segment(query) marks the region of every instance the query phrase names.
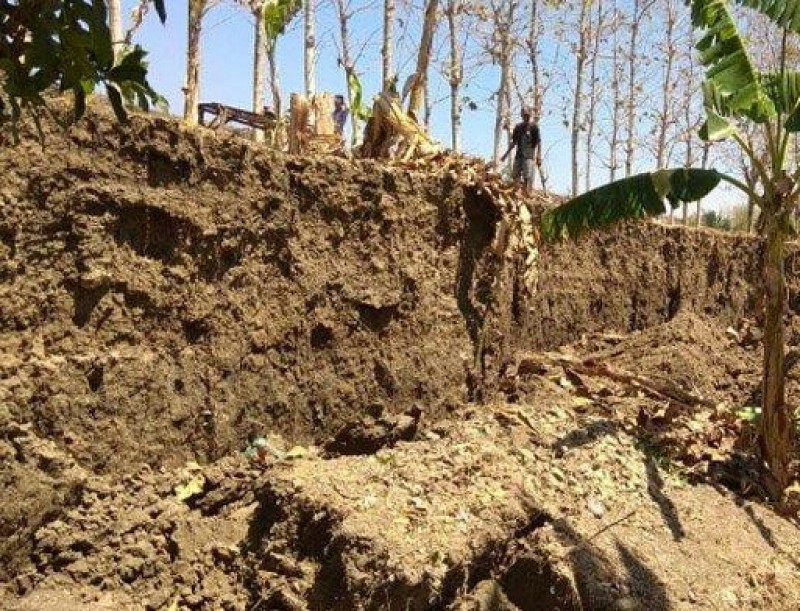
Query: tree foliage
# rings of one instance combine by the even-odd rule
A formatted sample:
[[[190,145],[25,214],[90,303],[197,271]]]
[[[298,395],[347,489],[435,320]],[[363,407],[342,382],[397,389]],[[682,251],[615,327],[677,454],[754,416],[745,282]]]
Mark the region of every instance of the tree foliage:
[[[706,227],[727,231],[732,230],[732,224],[729,218],[713,210],[709,210],[702,214],[702,225]]]
[[[284,32],[286,28],[302,7],[302,0],[266,0],[263,5],[262,9],[264,12],[264,22],[267,34],[268,44],[272,44]]]
[[[49,92],[70,92],[74,95],[76,117],[80,117],[85,110],[87,96],[100,84],[104,84],[115,112],[122,121],[126,119],[124,99],[136,103],[143,109],[162,100],[147,81],[146,53],[138,46],[123,55],[115,64],[105,0],[0,0],[0,80],[3,84],[0,99],[0,123],[7,121],[16,122],[25,110],[30,110],[35,118],[46,104],[45,95]],[[164,0],[152,0],[162,21],[166,19]]]

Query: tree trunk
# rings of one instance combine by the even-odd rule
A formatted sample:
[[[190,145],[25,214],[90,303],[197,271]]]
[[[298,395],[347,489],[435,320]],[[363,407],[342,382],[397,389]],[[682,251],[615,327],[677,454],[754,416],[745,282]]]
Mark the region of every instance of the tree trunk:
[[[786,288],[784,264],[784,241],[786,237],[782,228],[782,220],[779,215],[784,214],[782,202],[776,202],[773,209],[764,212],[766,219],[764,270],[765,288],[764,353],[762,412],[760,442],[762,455],[771,472],[768,483],[769,492],[774,500],[779,501],[790,480],[789,464],[792,450],[792,421],[785,400],[784,371],[784,315],[786,304]]]
[[[133,10],[131,14],[131,22],[130,26],[124,35],[123,39],[124,45],[131,45],[133,37],[138,30],[150,8],[151,0],[138,0],[136,7]]]
[[[694,161],[693,118],[693,110],[691,102],[691,94],[688,87],[684,85],[684,90],[686,97],[682,100],[684,111],[685,129],[685,156],[684,167],[688,168],[692,167]],[[694,55],[690,52],[688,58],[688,72],[686,80],[687,83],[693,83],[695,71]],[[688,226],[689,206],[689,202],[684,202],[682,220],[684,226]],[[700,204],[699,200],[697,204],[698,210],[698,223],[700,214]],[[691,40],[692,29],[689,30],[689,39]]]
[[[515,82],[516,76],[513,61],[510,61],[508,71],[508,80],[504,91],[505,99],[503,107],[502,123],[506,138],[506,142],[511,142],[513,127],[511,114],[512,104],[512,92],[510,84]],[[509,169],[512,167],[513,163],[511,159],[509,159]]]
[[[494,135],[493,157],[495,164],[499,164],[502,153],[502,143],[504,133],[510,118],[510,100],[509,87],[511,75],[512,51],[511,28],[514,21],[516,2],[512,0],[507,3],[507,7],[502,4],[494,6],[495,34],[500,37],[497,43],[496,55],[500,68],[500,78],[496,95],[496,111]]]
[[[203,17],[206,9],[206,0],[189,0],[188,7],[188,34],[187,57],[187,71],[184,92],[184,122],[194,126],[197,122],[197,118],[200,90],[201,37]]]
[[[335,4],[339,20],[341,43],[341,63],[344,69],[346,78],[346,83],[351,131],[351,143],[354,147],[358,141],[359,130],[358,119],[353,111],[353,103],[354,105],[353,92],[349,84],[349,77],[355,70],[351,55],[350,45],[349,26],[350,17],[349,4],[346,0],[335,0]]]
[[[280,88],[280,79],[278,67],[276,59],[276,41],[268,44],[267,53],[267,57],[269,68],[270,89],[272,98],[273,109],[277,117],[280,118],[282,114],[282,104]]]
[[[541,117],[542,105],[541,80],[539,61],[539,52],[538,39],[540,19],[539,16],[539,4],[540,0],[531,0],[530,14],[530,18],[527,44],[530,64],[531,64],[532,87],[533,107],[534,115],[537,119]]]
[[[394,48],[394,30],[395,8],[395,0],[384,0],[384,18],[383,37],[382,56],[383,78],[383,90],[388,91],[394,78],[393,60]]]
[[[123,52],[124,39],[122,23],[121,5],[120,0],[107,0],[108,10],[109,27],[115,64],[119,61],[122,50]]]
[[[282,113],[282,101],[280,89],[279,71],[276,59],[276,45],[277,41],[268,42],[267,51],[267,58],[269,69],[269,83],[272,100],[272,106],[277,118],[277,122],[274,130],[271,136],[270,145],[279,150],[283,150],[287,144],[287,135]]]
[[[581,0],[581,6],[578,24],[579,32],[579,39],[576,51],[576,62],[575,66],[576,76],[571,129],[571,175],[572,179],[571,192],[573,197],[577,196],[579,189],[579,164],[578,160],[579,150],[579,139],[582,114],[584,67],[587,55],[588,29],[588,18],[590,11],[590,0]]]
[[[432,114],[432,107],[430,91],[430,84],[429,75],[426,75],[423,94],[424,116],[423,124],[426,130],[430,130]]]
[[[641,22],[648,8],[652,4],[652,0],[643,5],[643,0],[634,0],[628,54],[628,90],[626,106],[626,144],[625,167],[625,176],[629,177],[633,172],[636,138],[636,124],[635,119],[636,115],[637,89],[637,68],[639,59],[638,44]]]
[[[254,58],[252,104],[254,113],[263,113],[265,104],[265,94],[267,59],[268,54],[264,18],[263,20],[264,13],[261,7],[254,11],[255,22],[254,41]],[[257,128],[253,130],[253,139],[257,142],[263,142],[265,138],[265,134],[263,130]]]
[[[749,163],[743,163],[742,173],[744,178],[744,181],[750,191],[755,192],[757,188],[757,173],[749,162],[749,158],[747,158]],[[752,232],[755,208],[755,202],[752,197],[748,197],[746,219],[746,225],[745,230],[748,234]]]
[[[304,0],[304,78],[305,92],[306,96],[310,98],[316,91],[315,60],[316,42],[315,27],[315,0]]]
[[[438,0],[427,0],[417,64],[413,82],[411,88],[408,110],[408,114],[420,123],[420,113],[423,109],[423,99],[427,83],[428,69],[436,25],[436,16],[438,5]]]
[[[701,168],[706,169],[708,165],[708,161],[710,152],[711,143],[706,141],[707,142],[703,142],[702,149]],[[701,225],[701,220],[702,198],[696,202],[695,228],[699,228]]]
[[[586,191],[590,190],[592,182],[591,177],[592,159],[596,126],[599,81],[597,74],[598,62],[600,58],[600,49],[604,26],[603,0],[596,0],[596,21],[590,35],[592,43],[592,51],[590,59],[589,78],[590,79],[586,120],[585,168],[585,180],[584,187]]]
[[[612,57],[612,80],[611,84],[612,94],[612,106],[611,131],[609,145],[609,182],[615,181],[619,163],[618,156],[620,113],[622,101],[620,72],[622,68],[620,60],[619,35],[619,29],[621,25],[621,17],[615,0],[613,4],[613,11],[614,17],[612,44],[613,44]]]
[[[460,89],[463,76],[462,55],[458,38],[459,30],[459,12],[461,7],[460,0],[450,0],[447,10],[450,44],[450,72],[449,76],[451,111],[451,145],[454,152],[458,153],[461,149],[461,114]]]
[[[674,34],[677,16],[672,0],[666,0],[666,9],[665,37],[664,42],[666,47],[664,55],[665,63],[662,85],[663,94],[661,108],[659,115],[656,154],[656,169],[663,169],[666,165],[666,155],[667,133],[672,118],[670,108],[674,88],[673,75],[673,67],[677,50]]]

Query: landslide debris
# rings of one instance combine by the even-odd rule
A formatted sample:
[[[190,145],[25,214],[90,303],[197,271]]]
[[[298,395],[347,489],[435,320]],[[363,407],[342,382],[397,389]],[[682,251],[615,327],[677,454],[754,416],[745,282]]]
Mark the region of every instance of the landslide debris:
[[[34,565],[15,581],[23,602],[59,594],[64,605],[121,594],[147,609],[161,609],[175,601],[184,609],[490,609],[487,599],[505,600],[507,609],[794,609],[800,601],[800,531],[761,504],[743,500],[721,487],[689,483],[683,472],[659,459],[624,419],[615,420],[600,404],[586,404],[576,389],[552,381],[546,373],[527,375],[528,398],[524,403],[465,408],[453,419],[429,428],[422,439],[364,455],[325,459],[310,451],[262,464],[238,456],[201,469],[203,487],[185,503],[176,499],[174,487],[186,477],[179,471],[158,474],[145,470],[111,486],[108,480],[87,483],[82,502],[59,520],[36,530],[31,558]]]

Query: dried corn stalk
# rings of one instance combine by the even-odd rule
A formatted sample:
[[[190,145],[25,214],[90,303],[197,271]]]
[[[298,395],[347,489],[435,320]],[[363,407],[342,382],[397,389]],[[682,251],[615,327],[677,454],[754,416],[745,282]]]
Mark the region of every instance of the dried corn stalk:
[[[334,152],[342,148],[342,138],[335,133],[332,117],[333,105],[333,96],[329,93],[321,93],[309,98],[297,93],[293,93],[290,99],[289,152],[294,154],[313,153],[325,154]]]
[[[367,125],[364,143],[361,149],[362,157],[386,159],[391,157],[394,148],[394,157],[404,161],[417,157],[426,157],[440,152],[440,146],[425,132],[424,128],[419,125],[404,112],[396,99],[389,94],[384,92],[376,98],[373,107],[372,115]]]

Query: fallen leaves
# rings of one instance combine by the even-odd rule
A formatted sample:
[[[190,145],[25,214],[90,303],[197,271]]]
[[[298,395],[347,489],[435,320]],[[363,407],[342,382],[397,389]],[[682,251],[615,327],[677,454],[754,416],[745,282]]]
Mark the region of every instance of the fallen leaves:
[[[188,462],[181,474],[181,482],[174,487],[174,492],[178,501],[184,502],[202,493],[206,482],[206,477],[201,473],[202,467],[194,462]]]

